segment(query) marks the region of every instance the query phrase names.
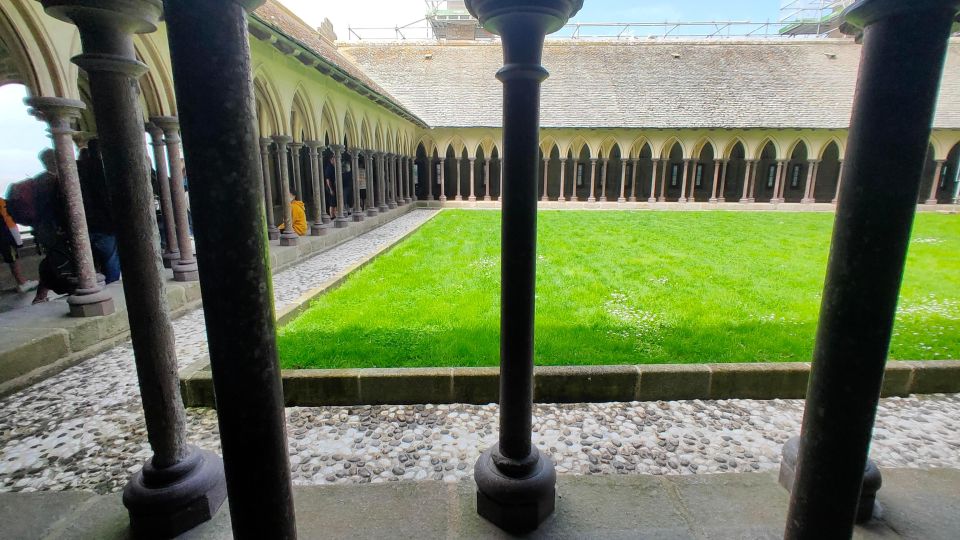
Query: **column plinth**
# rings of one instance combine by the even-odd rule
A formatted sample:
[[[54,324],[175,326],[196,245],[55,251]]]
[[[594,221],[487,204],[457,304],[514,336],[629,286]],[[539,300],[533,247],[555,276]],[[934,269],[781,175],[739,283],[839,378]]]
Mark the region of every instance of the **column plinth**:
[[[136,59],[133,34],[154,32],[161,15],[161,3],[153,0],[105,0],[93,3],[82,0],[49,0],[42,3],[48,15],[78,25],[83,51],[72,61],[87,73],[102,151],[107,188],[118,226],[116,232],[129,325],[148,439],[153,452],[149,465],[164,472],[177,471],[177,475],[164,475],[138,490],[137,473],[129,484],[123,501],[129,512],[131,535],[173,537],[209,520],[225,499],[222,461],[209,453],[207,466],[199,466],[195,456],[200,453],[186,444],[185,414],[180,395],[173,330],[169,319],[159,254],[153,241],[157,234],[152,190],[148,172],[138,80],[149,68]],[[192,249],[185,252],[180,238],[181,255],[192,255]]]

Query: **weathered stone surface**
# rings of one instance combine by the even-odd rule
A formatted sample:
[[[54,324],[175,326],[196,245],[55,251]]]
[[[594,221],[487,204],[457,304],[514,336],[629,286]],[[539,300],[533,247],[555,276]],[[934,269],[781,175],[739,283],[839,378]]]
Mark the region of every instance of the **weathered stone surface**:
[[[724,399],[735,398],[746,399],[803,398],[806,392],[810,363],[760,363],[753,364],[732,363],[728,364],[711,364],[710,399]]]
[[[923,394],[934,393],[949,393],[960,392],[960,361],[948,360],[941,361],[924,361],[910,362],[915,367],[910,392]]]
[[[645,401],[687,399],[705,399],[710,396],[711,369],[705,365],[642,365],[640,369],[640,387],[636,400]]]
[[[635,366],[541,366],[536,368],[534,380],[534,398],[536,402],[551,403],[599,402],[614,401],[631,401],[636,397],[639,375]]]
[[[369,369],[359,370],[359,379],[360,397],[363,403],[376,404],[446,403],[450,401],[452,396],[452,371],[448,368],[413,368],[409,369]]]

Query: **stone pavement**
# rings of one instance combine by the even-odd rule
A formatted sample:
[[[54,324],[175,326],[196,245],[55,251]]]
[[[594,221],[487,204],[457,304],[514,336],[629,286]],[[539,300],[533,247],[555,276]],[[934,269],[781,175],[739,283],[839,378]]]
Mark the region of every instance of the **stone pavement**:
[[[782,538],[789,495],[777,483],[774,474],[740,474],[687,476],[558,476],[557,509],[530,538],[778,539]],[[504,538],[509,537],[475,514],[475,486],[469,478],[455,484],[433,481],[368,485],[305,486],[295,488],[294,495],[299,538],[339,538],[439,539],[446,538]],[[960,527],[960,471],[945,469],[925,471],[901,469],[884,469],[884,488],[877,494],[881,509],[878,518],[855,529],[854,539],[893,539],[954,540]],[[118,494],[101,495],[73,491],[58,493],[0,493],[0,518],[6,537],[57,539],[94,538],[108,540],[127,538],[127,516]],[[233,538],[226,506],[210,521],[184,534],[181,538],[214,540]]]
[[[560,474],[675,475],[748,471],[774,472],[779,462],[780,447],[787,438],[798,433],[803,404],[801,400],[730,400],[589,404],[537,405],[534,442],[556,460]],[[131,349],[127,342],[0,402],[0,491],[90,490],[101,494],[117,492],[149,456]],[[298,485],[396,482],[402,480],[443,480],[453,484],[470,476],[478,453],[496,440],[497,409],[495,405],[414,405],[298,408],[287,409],[289,442],[294,481]],[[873,447],[874,458],[884,467],[960,467],[960,394],[883,399],[878,414]],[[275,275],[274,286],[278,311],[298,299],[300,295],[404,235],[434,215],[433,211],[417,210]],[[180,366],[185,366],[207,354],[202,309],[174,321]],[[219,445],[215,410],[197,409],[188,411],[188,436],[194,444],[216,451]]]

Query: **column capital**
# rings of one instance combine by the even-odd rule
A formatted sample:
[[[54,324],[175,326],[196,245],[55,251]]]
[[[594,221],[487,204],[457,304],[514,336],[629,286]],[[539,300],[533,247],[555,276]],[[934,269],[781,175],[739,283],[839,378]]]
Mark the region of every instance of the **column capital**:
[[[279,149],[285,149],[288,144],[292,141],[292,137],[285,135],[274,135],[270,138],[272,138],[273,142],[277,145]]]
[[[86,105],[82,101],[56,97],[33,97],[24,99],[25,104],[30,107],[29,113],[41,120],[48,122],[52,125],[57,124],[62,128],[65,124],[68,128],[70,119],[79,118],[82,111],[86,109]]]
[[[599,159],[595,157],[591,157],[590,159],[591,163],[595,164],[598,160]]]
[[[304,145],[308,147],[312,154],[318,152],[325,144],[320,141],[312,140],[304,141]]]
[[[304,145],[304,143],[299,141],[293,141],[289,143],[289,147],[296,149],[302,148]]]
[[[846,24],[847,28],[840,27],[842,32],[849,34],[855,34],[860,30],[878,21],[899,15],[909,14],[913,15],[921,11],[930,11],[937,10],[945,12],[952,12],[953,16],[956,16],[957,3],[952,0],[926,0],[915,2],[901,2],[897,0],[859,0],[843,12],[843,19]]]
[[[162,138],[163,134],[163,130],[158,126],[150,122],[144,122],[144,128],[145,132],[151,136],[151,144],[154,146],[158,146],[164,144]]]
[[[179,130],[179,119],[174,116],[158,116],[149,118],[151,123],[162,129],[166,133]]]
[[[821,160],[819,159],[809,159],[807,160],[809,164],[817,164],[821,162]]]
[[[62,21],[72,23],[78,26],[91,25],[103,25],[125,33],[150,33],[155,31],[162,14],[162,0],[100,0],[94,3],[83,0],[40,0],[47,14]]]
[[[475,162],[476,158],[477,157],[468,157],[468,159],[471,163]]]
[[[260,138],[259,139],[259,143],[262,149],[269,146],[270,145],[274,142],[272,138],[268,137],[262,137]]]
[[[548,34],[558,30],[583,7],[583,0],[551,0],[546,2],[542,1],[526,0],[511,1],[501,0],[469,0],[466,4],[467,9],[480,23],[484,28],[493,33],[499,35],[504,31],[514,27],[508,24],[525,16],[524,20],[539,27],[536,31]]]

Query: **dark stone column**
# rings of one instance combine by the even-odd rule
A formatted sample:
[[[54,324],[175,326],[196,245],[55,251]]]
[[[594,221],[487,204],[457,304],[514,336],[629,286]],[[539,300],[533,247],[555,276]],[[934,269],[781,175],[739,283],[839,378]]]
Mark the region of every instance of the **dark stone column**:
[[[197,265],[191,242],[187,200],[184,188],[184,180],[182,166],[183,160],[180,147],[179,122],[176,117],[155,117],[150,120],[164,131],[164,141],[166,145],[170,166],[170,177],[171,195],[176,225],[180,258],[172,264],[175,281],[198,281]]]
[[[651,204],[657,202],[656,189],[656,183],[658,171],[658,166],[661,160],[658,158],[652,158],[651,182],[650,189],[650,194],[647,202]]]
[[[606,194],[608,166],[609,158],[602,158],[601,175],[601,196],[598,202],[606,202],[607,200]]]
[[[595,192],[596,182],[596,170],[597,158],[590,157],[591,167],[590,190],[588,197],[587,202],[596,202]]]
[[[447,199],[445,193],[445,164],[446,158],[444,157],[439,158],[440,164],[440,172],[439,176],[440,192],[439,201],[444,203]]]
[[[313,196],[314,220],[310,228],[311,232],[311,236],[321,236],[325,234],[327,229],[323,224],[322,217],[325,211],[325,189],[322,181],[321,154],[320,150],[323,146],[323,143],[316,141],[305,141],[308,147],[311,167],[311,183]]]
[[[478,513],[507,531],[520,533],[533,530],[554,511],[556,475],[552,461],[539,453],[531,441],[532,419],[537,207],[540,86],[548,74],[541,64],[544,35],[559,29],[582,5],[582,0],[467,0],[467,7],[486,29],[502,37],[504,66],[496,75],[504,83],[503,108],[504,173],[510,178],[502,184],[508,193],[502,199],[502,240],[500,430],[499,443],[482,454],[475,467]]]
[[[851,538],[896,310],[896,306],[920,189],[921,176],[951,28],[957,10],[957,1],[900,2],[865,0],[856,3],[845,12],[846,24],[864,29],[859,76],[853,107],[844,168],[846,173],[837,209],[805,409],[795,482],[793,486],[785,538]]]
[[[155,166],[160,194],[161,211],[164,221],[164,230],[166,237],[166,249],[162,256],[165,268],[172,268],[172,263],[180,258],[169,179],[166,157],[166,146],[163,140],[163,130],[153,124],[147,123],[145,127],[151,138],[151,144],[153,148]]]
[[[639,158],[635,157],[632,161],[631,174],[631,188],[630,193],[629,202],[637,202],[636,193],[636,184],[638,172]]]
[[[292,211],[290,204],[290,191],[287,160],[288,150],[288,146],[292,139],[290,136],[282,135],[276,135],[272,137],[275,144],[277,162],[280,174],[281,192],[281,203],[284,214],[284,228],[280,235],[280,246],[294,246],[298,244],[299,237],[293,229]]]
[[[303,143],[294,141],[289,144],[294,190],[295,194],[298,199],[302,201],[302,183],[301,160],[301,151],[303,147]]]
[[[68,223],[73,260],[78,280],[77,287],[67,300],[71,316],[78,317],[107,316],[115,311],[113,299],[98,280],[92,253],[73,145],[71,120],[78,117],[85,106],[83,102],[53,97],[35,97],[25,100],[34,115],[48,123],[57,162],[58,182]]]
[[[559,158],[560,170],[559,196],[557,200],[560,202],[566,202],[565,193],[565,185],[566,163],[567,159],[564,157]]]
[[[390,208],[387,202],[387,197],[388,169],[387,164],[388,154],[381,152],[377,154],[378,170],[378,208],[381,213],[387,212]]]
[[[261,171],[264,187],[265,213],[267,220],[267,231],[269,240],[278,240],[280,236],[280,232],[276,225],[274,210],[274,199],[272,193],[272,185],[271,170],[269,156],[269,149],[273,139],[267,138],[259,138],[261,158]]]
[[[388,154],[386,159],[387,175],[388,180],[387,185],[389,190],[388,199],[388,208],[393,209],[397,208],[396,199],[396,154]]]
[[[261,166],[257,157],[258,144],[245,7],[254,8],[259,2],[228,2],[220,0],[167,0],[165,4],[174,77],[191,181],[192,197],[197,209],[195,218],[205,318],[229,495],[233,533],[236,538],[296,538],[296,534],[285,428],[285,420],[276,346],[272,283],[264,224]]]
[[[352,178],[354,198],[353,203],[353,212],[352,219],[356,222],[360,222],[364,220],[364,215],[361,209],[359,179],[359,154],[360,150],[357,148],[351,148],[349,151],[351,158]]]
[[[335,176],[336,192],[337,214],[334,223],[334,228],[345,228],[349,225],[350,221],[345,215],[345,209],[343,187],[342,164],[341,159],[345,147],[342,145],[332,145],[330,146],[335,162]]]
[[[749,197],[751,192],[750,188],[751,178],[751,170],[754,164],[753,160],[746,159],[745,162],[745,166],[743,182],[743,189],[742,196],[740,200],[741,203],[749,203],[750,201]]]
[[[143,119],[139,104],[138,78],[147,71],[147,66],[136,60],[132,33],[153,32],[162,12],[160,2],[145,0],[103,0],[93,4],[83,0],[49,0],[42,2],[48,14],[79,26],[83,52],[72,60],[88,74],[93,105],[102,148],[107,186],[118,224],[117,237],[131,335],[148,438],[154,454],[125,487],[123,501],[129,512],[133,537],[172,537],[210,519],[226,497],[222,463],[216,455],[186,445],[185,413],[180,396],[173,331],[168,317],[152,193],[143,138]]]
[[[376,202],[376,192],[379,178],[377,172],[377,157],[375,152],[366,150],[364,152],[366,160],[367,186],[366,215],[372,217],[379,214]]]

